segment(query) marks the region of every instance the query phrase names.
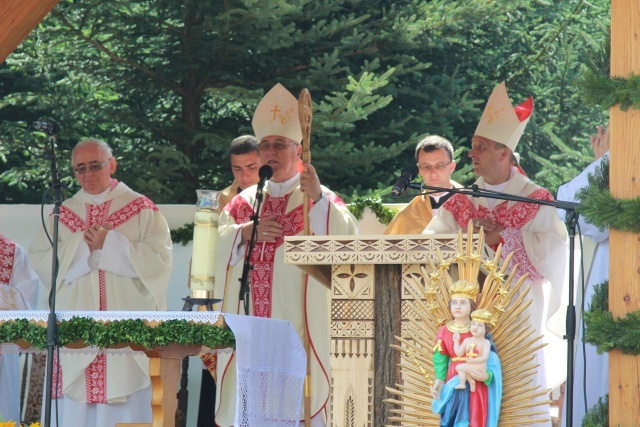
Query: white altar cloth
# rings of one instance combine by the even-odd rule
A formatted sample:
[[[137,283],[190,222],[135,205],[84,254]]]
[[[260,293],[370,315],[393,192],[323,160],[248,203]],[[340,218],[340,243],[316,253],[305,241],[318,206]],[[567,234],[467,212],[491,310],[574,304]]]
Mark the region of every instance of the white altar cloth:
[[[304,380],[306,373],[306,354],[297,334],[289,322],[283,320],[248,316],[242,316],[218,312],[148,311],[141,312],[121,311],[84,312],[80,311],[57,311],[56,316],[59,321],[68,320],[74,317],[87,317],[99,321],[109,321],[133,319],[140,319],[159,322],[177,319],[198,323],[207,323],[214,324],[221,314],[236,337],[236,363],[238,375],[238,383],[236,421],[237,426],[289,427],[298,425],[300,417]],[[47,322],[49,311],[0,311],[0,322],[22,319],[28,319],[35,322]],[[134,352],[128,347],[121,349],[102,349],[87,347],[82,349],[61,349],[61,351],[79,351],[104,352],[110,354],[121,354]],[[34,349],[21,349],[16,344],[1,344],[1,352],[38,352]]]

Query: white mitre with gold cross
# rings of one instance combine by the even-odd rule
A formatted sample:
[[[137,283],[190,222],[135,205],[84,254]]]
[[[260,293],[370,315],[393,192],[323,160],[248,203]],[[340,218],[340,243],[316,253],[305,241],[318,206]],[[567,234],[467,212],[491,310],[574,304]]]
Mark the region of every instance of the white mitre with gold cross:
[[[265,95],[258,105],[254,114],[252,122],[252,126],[257,140],[261,141],[263,137],[275,135],[285,137],[300,143],[302,139],[302,133],[298,111],[298,101],[285,87],[278,83]]]
[[[514,152],[517,145],[528,122],[533,110],[533,100],[531,96],[524,102],[514,108],[511,103],[506,88],[504,81],[495,87],[486,105],[482,116],[475,132],[475,135],[484,137],[491,140],[504,144]]]

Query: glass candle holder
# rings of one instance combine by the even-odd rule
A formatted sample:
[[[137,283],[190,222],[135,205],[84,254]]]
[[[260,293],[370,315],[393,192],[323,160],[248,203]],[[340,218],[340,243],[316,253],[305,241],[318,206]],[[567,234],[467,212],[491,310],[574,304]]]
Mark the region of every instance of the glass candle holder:
[[[191,298],[198,299],[212,299],[214,295],[215,279],[216,250],[218,233],[219,203],[220,191],[210,190],[197,190],[197,196],[196,211],[194,223],[192,256],[191,261],[190,286]]]

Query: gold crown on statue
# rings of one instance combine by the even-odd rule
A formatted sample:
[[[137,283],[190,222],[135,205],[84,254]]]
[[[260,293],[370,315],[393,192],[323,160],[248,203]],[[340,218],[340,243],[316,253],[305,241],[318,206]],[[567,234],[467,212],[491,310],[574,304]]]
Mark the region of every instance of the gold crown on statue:
[[[493,316],[491,312],[485,309],[477,309],[471,313],[471,318],[473,321],[477,321],[485,323],[492,325],[494,325],[494,323]]]
[[[465,280],[458,280],[452,284],[449,289],[450,293],[450,298],[468,298],[474,302],[479,292],[479,286],[476,282],[475,284]]]

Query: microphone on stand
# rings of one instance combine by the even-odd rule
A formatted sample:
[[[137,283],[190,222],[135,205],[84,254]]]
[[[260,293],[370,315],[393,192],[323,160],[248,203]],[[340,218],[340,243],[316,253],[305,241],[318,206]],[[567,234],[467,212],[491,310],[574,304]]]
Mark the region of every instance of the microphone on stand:
[[[51,120],[47,121],[36,121],[32,123],[30,127],[34,130],[44,132],[51,136],[59,133],[60,129],[59,125],[55,122]]]
[[[273,175],[273,170],[271,166],[267,165],[264,165],[260,167],[258,172],[260,180],[258,184],[259,188],[263,187],[266,181],[270,179]]]
[[[263,194],[263,188],[267,180],[269,180],[273,175],[273,170],[271,166],[267,165],[264,165],[260,167],[258,172],[259,176],[259,182],[257,185],[256,200],[262,201]],[[255,211],[256,217],[260,212]]]
[[[418,173],[418,168],[416,164],[412,163],[413,164],[406,165],[403,169],[400,176],[395,184],[393,185],[391,193],[392,198],[398,197],[400,195],[406,190],[410,183],[415,177]]]

